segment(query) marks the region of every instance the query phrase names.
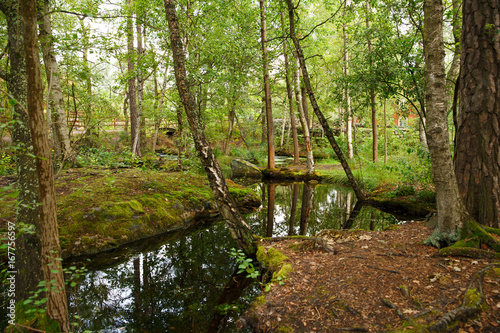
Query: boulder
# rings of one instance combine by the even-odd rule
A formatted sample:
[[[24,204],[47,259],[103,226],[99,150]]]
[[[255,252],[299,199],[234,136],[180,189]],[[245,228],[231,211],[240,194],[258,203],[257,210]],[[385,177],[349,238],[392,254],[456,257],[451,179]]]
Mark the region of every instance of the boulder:
[[[233,176],[234,177],[242,177],[257,178],[261,178],[262,174],[259,168],[255,165],[247,161],[240,159],[233,159],[230,164]]]

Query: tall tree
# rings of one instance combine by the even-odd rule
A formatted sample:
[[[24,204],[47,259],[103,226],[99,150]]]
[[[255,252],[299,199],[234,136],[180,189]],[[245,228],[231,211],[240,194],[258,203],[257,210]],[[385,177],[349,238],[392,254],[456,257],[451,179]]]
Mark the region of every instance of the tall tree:
[[[377,125],[376,108],[375,89],[372,82],[369,89],[370,97],[371,114],[372,126],[372,161],[376,163],[378,160],[378,138]],[[366,11],[366,25],[368,37],[367,36],[368,48],[368,53],[370,65],[370,71],[373,75],[373,63],[372,46],[370,26],[370,16],[371,10],[370,5],[368,0],[365,1]]]
[[[128,90],[129,108],[131,135],[131,147],[132,155],[140,157],[140,146],[136,140],[139,136],[139,120],[137,107],[136,84],[135,62],[134,33],[133,24],[134,0],[127,0],[128,10],[127,24],[126,28],[127,32],[127,48]]]
[[[42,51],[45,67],[46,76],[48,84],[49,98],[47,105],[47,110],[52,110],[46,114],[51,116],[51,127],[53,134],[55,150],[58,158],[63,162],[66,160],[74,164],[76,161],[74,152],[72,151],[65,111],[64,108],[63,94],[61,86],[59,70],[54,47],[54,38],[52,30],[52,23],[49,5],[49,0],[45,0],[38,2],[38,18],[40,30],[40,38]]]
[[[306,117],[305,112],[303,108],[304,104],[302,99],[302,95],[300,89],[300,71],[298,62],[297,58],[297,63],[295,67],[294,78],[294,87],[296,99],[297,115],[298,113],[301,124],[303,130],[304,142],[306,150],[307,165],[306,174],[314,174],[314,162],[312,149],[310,135],[309,124]]]
[[[347,140],[347,159],[354,159],[353,140],[353,128],[353,118],[351,112],[351,99],[349,89],[349,85],[347,82],[344,92],[344,98],[345,116],[347,119],[346,134]],[[344,48],[343,52],[344,68],[344,75],[347,77],[349,74],[349,54],[348,47],[347,28],[347,24],[346,19],[343,23],[343,38]],[[347,0],[344,4],[344,20],[347,12]]]
[[[266,14],[266,0],[260,0],[261,26],[261,37],[262,51],[263,73],[264,83],[265,103],[267,126],[267,135],[268,157],[268,168],[271,169],[275,168],[275,161],[274,138],[274,127],[272,111],[271,98],[271,94],[269,78],[269,65],[267,45],[267,37]]]
[[[316,100],[314,92],[312,88],[303,52],[295,32],[295,8],[291,0],[286,0],[289,16],[290,37],[294,44],[302,73],[304,82],[309,98],[311,105],[337,157],[340,161],[343,168],[349,181],[349,183],[353,189],[359,201],[365,200],[365,196],[354,176],[346,159],[334,137],[333,133],[325,117],[321,111]]]
[[[500,37],[500,3],[495,0],[481,0],[475,1],[463,0],[463,23],[461,44],[462,48],[460,78],[460,102],[457,133],[457,141],[455,153],[455,168],[460,194],[469,213],[481,224],[500,228],[500,187],[499,183],[500,171]]]
[[[299,153],[299,148],[297,131],[295,114],[293,110],[293,100],[292,87],[290,81],[290,68],[287,47],[287,39],[283,39],[283,51],[285,71],[285,81],[287,94],[288,104],[290,116],[290,125],[292,134],[293,148],[294,153],[293,154],[293,164],[300,164]],[[284,36],[286,34],[286,30],[284,16],[284,12],[281,12],[281,22]]]
[[[203,130],[203,125],[199,116],[195,99],[191,93],[187,80],[187,75],[185,63],[185,57],[175,6],[175,0],[164,0],[165,10],[169,28],[169,33],[174,63],[174,68],[176,83],[180,98],[185,110],[192,134],[196,149],[206,172],[220,212],[229,228],[232,236],[238,243],[241,248],[248,253],[255,253],[253,232],[239,212],[229,192],[221,170]]]
[[[12,115],[14,122],[12,133],[13,144],[17,147],[16,154],[16,163],[18,190],[16,217],[17,223],[24,223],[29,227],[34,229],[34,233],[21,232],[17,240],[17,247],[16,266],[17,271],[16,282],[16,297],[17,301],[29,298],[31,292],[36,292],[39,282],[43,279],[41,258],[40,221],[39,206],[35,203],[39,202],[38,187],[38,176],[35,161],[32,157],[34,152],[27,109],[27,80],[25,55],[24,22],[19,12],[20,0],[0,0],[0,9],[4,14],[7,22],[8,44],[8,51],[10,64],[9,73],[0,72],[7,83],[8,91],[16,102],[13,108]]]
[[[47,304],[47,315],[59,323],[62,332],[69,332],[69,326],[68,307],[61,261],[61,250],[59,242],[59,234],[57,222],[53,169],[48,141],[48,133],[43,111],[43,89],[38,44],[38,30],[36,20],[36,0],[23,0],[20,6],[20,12],[23,17],[24,23],[25,53],[26,65],[29,121],[33,141],[34,153],[37,157],[36,162],[39,181],[40,214],[41,224],[41,255],[43,276],[45,281]]]
[[[466,212],[459,196],[458,187],[453,167],[449,140],[446,105],[445,67],[444,63],[445,55],[443,37],[443,7],[442,0],[424,0],[424,43],[425,65],[425,101],[427,109],[427,141],[431,159],[433,178],[435,187],[438,216],[438,225],[433,236],[429,238],[428,242],[439,247],[453,242],[459,239],[458,230],[462,227],[466,216]]]

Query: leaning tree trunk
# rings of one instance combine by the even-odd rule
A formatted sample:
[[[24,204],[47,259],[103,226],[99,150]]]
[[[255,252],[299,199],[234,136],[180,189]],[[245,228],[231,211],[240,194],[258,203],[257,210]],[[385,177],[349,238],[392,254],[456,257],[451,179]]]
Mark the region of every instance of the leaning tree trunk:
[[[334,151],[339,159],[348,179],[350,184],[354,191],[359,201],[365,200],[365,196],[354,176],[345,157],[335,139],[332,131],[326,119],[320,109],[315,98],[315,96],[311,86],[310,80],[302,49],[295,33],[294,12],[294,8],[292,0],[286,0],[289,12],[290,35],[293,41],[296,50],[303,76],[304,83],[306,87],[312,107],[319,121],[322,126],[329,141]]]
[[[288,57],[287,46],[287,41],[288,40],[284,39],[283,44],[283,49],[285,72],[286,86],[288,102],[289,102],[290,122],[291,130],[292,134],[293,146],[294,151],[293,156],[294,160],[293,161],[294,164],[300,164],[299,153],[299,147],[297,131],[295,114],[293,110],[293,98],[292,89],[290,81],[290,69]],[[281,12],[281,22],[283,29],[283,33],[286,34],[285,27],[284,18],[284,14],[285,13]]]
[[[462,227],[465,210],[460,199],[452,161],[448,131],[446,101],[445,68],[444,63],[445,53],[443,39],[442,21],[443,9],[442,0],[424,0],[424,43],[425,65],[425,79],[426,87],[425,96],[427,128],[426,126],[427,141],[430,154],[435,187],[438,216],[438,226],[434,234],[426,242],[441,247],[459,239],[458,229]]]
[[[500,170],[500,37],[497,33],[500,29],[500,8],[497,0],[480,0],[476,1],[464,0],[463,5],[462,51],[461,56],[460,87],[460,103],[458,121],[455,168],[460,194],[468,211],[479,223],[497,228],[500,227],[500,187],[499,182]]]
[[[16,271],[16,301],[26,300],[31,296],[31,292],[35,292],[39,283],[43,277],[42,273],[39,206],[33,203],[39,202],[38,187],[38,176],[36,170],[32,140],[27,110],[27,76],[26,71],[24,38],[22,32],[24,28],[24,24],[19,12],[19,0],[0,0],[0,10],[4,13],[7,23],[8,45],[8,53],[10,61],[10,72],[6,74],[7,89],[17,103],[13,106],[12,117],[14,121],[12,132],[12,142],[17,148],[15,156],[17,175],[17,187],[18,193],[16,215],[17,222],[22,222],[29,226],[34,226],[36,233],[19,233],[16,244]]]
[[[40,29],[40,37],[43,59],[44,59],[46,76],[49,88],[49,100],[48,104],[51,110],[51,120],[56,151],[59,151],[62,155],[57,157],[61,162],[68,161],[72,164],[76,164],[76,159],[71,147],[69,132],[64,107],[63,95],[60,80],[57,60],[54,51],[54,37],[52,31],[52,26],[48,0],[44,0],[43,3],[39,3],[38,17]]]
[[[202,123],[197,111],[196,103],[187,82],[187,75],[185,65],[185,57],[175,7],[175,0],[164,0],[166,16],[168,22],[170,39],[173,55],[176,83],[181,101],[184,107],[191,130],[196,149],[203,164],[212,188],[219,210],[227,224],[233,237],[237,241],[239,245],[246,253],[251,254],[255,252],[253,232],[241,215],[236,207],[233,199],[229,193],[226,183],[219,165],[214,155],[204,132]]]
[[[307,167],[306,174],[314,174],[314,162],[312,149],[310,135],[309,126],[303,107],[302,95],[300,91],[299,66],[298,63],[294,73],[294,87],[296,99],[297,113],[299,114],[300,120],[304,135],[304,141],[306,149]]]
[[[48,316],[59,323],[62,332],[69,332],[69,325],[68,308],[61,258],[61,250],[59,242],[59,234],[57,222],[53,169],[48,141],[48,133],[43,112],[43,93],[41,69],[39,57],[36,17],[36,0],[22,0],[20,8],[20,12],[24,19],[25,50],[28,99],[28,111],[35,155],[39,182],[40,215],[41,221],[41,249],[42,269],[46,287],[47,311]]]
[[[263,64],[264,86],[265,98],[266,118],[267,122],[267,135],[268,157],[268,163],[267,167],[270,169],[275,169],[275,160],[274,137],[274,126],[272,113],[271,98],[271,94],[269,78],[269,65],[268,61],[267,40],[266,15],[265,13],[266,9],[266,0],[260,0],[261,28],[261,36],[262,52],[263,56],[262,60]]]

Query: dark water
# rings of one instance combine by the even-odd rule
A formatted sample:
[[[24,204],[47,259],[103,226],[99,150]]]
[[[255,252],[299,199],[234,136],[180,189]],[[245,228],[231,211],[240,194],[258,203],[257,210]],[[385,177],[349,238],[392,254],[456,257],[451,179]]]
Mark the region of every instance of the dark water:
[[[75,333],[89,330],[93,332],[218,332],[234,332],[235,322],[260,292],[257,282],[235,275],[236,265],[229,252],[236,244],[225,227],[224,223],[216,222],[189,234],[156,240],[142,241],[152,244],[139,244],[141,249],[104,257],[94,258],[91,263],[93,267],[70,293],[70,310],[72,321],[78,324]],[[263,205],[259,210],[247,216],[248,221],[257,234],[264,236],[313,235],[324,229],[359,228],[377,230],[398,222],[393,216],[369,207],[363,207],[359,212],[355,204],[355,196],[349,189],[330,185],[315,185],[299,183],[283,185],[258,183],[251,186],[261,195]],[[148,245],[148,250],[144,250],[144,245]],[[271,211],[266,207],[275,207]]]

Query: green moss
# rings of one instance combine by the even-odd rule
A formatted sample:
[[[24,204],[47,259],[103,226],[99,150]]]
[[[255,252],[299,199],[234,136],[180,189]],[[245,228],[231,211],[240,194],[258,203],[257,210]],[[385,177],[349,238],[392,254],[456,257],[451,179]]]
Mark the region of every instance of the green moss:
[[[480,302],[481,296],[479,292],[478,292],[476,288],[471,288],[469,289],[468,289],[464,297],[464,305],[469,307],[473,307],[478,306],[479,300]]]
[[[284,264],[280,269],[279,271],[273,273],[273,280],[282,280],[287,278],[291,272],[295,271],[294,270],[291,264]]]
[[[105,202],[100,206],[104,212],[106,217],[114,220],[121,219],[129,219],[138,214],[145,214],[144,210],[141,204],[136,200],[129,200],[131,201],[115,202]]]
[[[60,328],[59,323],[51,319],[47,316],[46,312],[40,313],[37,311],[32,311],[37,309],[30,303],[24,305],[22,301],[16,303],[15,314],[16,323],[22,325],[26,327],[30,327],[44,332],[51,332],[56,333],[61,332]],[[13,325],[9,325],[5,330],[6,333],[12,333],[20,331],[19,326]]]
[[[295,332],[294,329],[288,326],[281,326],[277,328],[275,332],[278,333],[293,333]]]
[[[257,253],[256,252],[257,260],[260,262],[268,269],[272,271],[276,270],[283,264],[284,260],[289,259],[279,251],[271,247],[266,251],[266,248],[262,246],[258,246]]]
[[[402,226],[395,224],[394,225],[390,225],[385,228],[384,231],[397,230],[401,229]]]

